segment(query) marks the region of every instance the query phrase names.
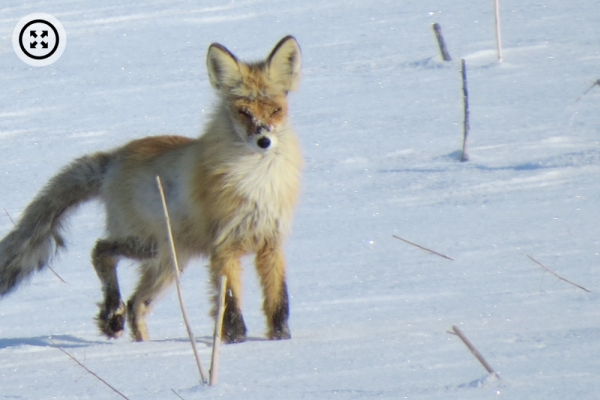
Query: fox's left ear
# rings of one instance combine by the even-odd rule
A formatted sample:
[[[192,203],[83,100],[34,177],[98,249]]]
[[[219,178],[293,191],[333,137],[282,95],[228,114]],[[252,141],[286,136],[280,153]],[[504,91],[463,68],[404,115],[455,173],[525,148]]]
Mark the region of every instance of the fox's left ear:
[[[295,38],[291,35],[283,38],[274,48],[268,57],[267,62],[270,78],[274,83],[282,86],[286,92],[296,90],[300,81],[301,59],[301,50]]]
[[[228,91],[238,86],[242,80],[242,75],[241,73],[238,59],[228,50],[224,46],[214,43],[209,46],[207,57],[207,69],[211,85],[217,90]]]

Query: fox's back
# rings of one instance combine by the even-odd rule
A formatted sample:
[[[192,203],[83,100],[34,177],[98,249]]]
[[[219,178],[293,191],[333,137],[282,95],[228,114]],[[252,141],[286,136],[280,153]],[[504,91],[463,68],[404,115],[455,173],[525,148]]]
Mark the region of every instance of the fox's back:
[[[174,210],[182,208],[177,205],[181,190],[181,164],[186,150],[197,144],[197,140],[179,136],[156,136],[133,141],[118,149],[114,152],[101,189],[100,197],[106,207],[107,229],[112,237],[129,237],[133,236],[142,238],[162,236],[165,228],[162,206],[160,196],[156,182],[156,176],[161,176],[168,198],[169,208]]]

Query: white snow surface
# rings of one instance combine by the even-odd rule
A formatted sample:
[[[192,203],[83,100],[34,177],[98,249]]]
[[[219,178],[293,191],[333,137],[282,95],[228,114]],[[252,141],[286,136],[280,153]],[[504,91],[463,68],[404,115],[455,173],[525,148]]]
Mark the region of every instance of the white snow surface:
[[[574,101],[600,77],[600,9],[595,1],[500,1],[504,62],[496,62],[493,1],[463,2],[440,0],[307,0],[300,2],[273,0],[37,1],[2,0],[0,7],[0,206],[15,220],[47,180],[76,157],[150,135],[174,134],[199,136],[217,98],[206,81],[205,54],[210,43],[219,41],[242,59],[263,59],[282,36],[294,34],[303,49],[303,79],[298,92],[290,94],[292,117],[306,157],[302,199],[287,247],[291,341],[266,341],[260,289],[250,259],[245,260],[244,314],[250,334],[247,343],[222,346],[218,386],[201,385],[173,287],[149,315],[150,343],[134,343],[127,337],[109,341],[99,335],[93,320],[102,291],[88,257],[95,240],[103,234],[103,209],[94,202],[81,207],[70,219],[67,249],[51,264],[66,284],[46,269],[0,302],[0,399],[115,399],[120,397],[52,345],[51,340],[131,399],[476,399],[595,399],[600,397],[600,112],[600,86]],[[65,54],[49,67],[26,66],[12,51],[12,29],[22,17],[35,12],[49,13],[61,21],[68,35]],[[209,366],[212,330],[205,259],[191,263],[182,278],[184,295],[205,368]],[[463,118],[460,59],[466,59],[471,118],[468,162],[459,163]],[[457,337],[448,333],[453,325],[459,326],[502,378],[493,380]],[[123,293],[129,296],[136,282],[136,263],[124,261],[119,269]],[[453,62],[441,62],[431,24],[440,22]],[[393,238],[393,234],[454,258],[451,262]],[[592,291],[588,292],[556,278],[529,259],[527,254],[567,279]],[[0,211],[0,234],[5,235],[13,226],[8,217]]]

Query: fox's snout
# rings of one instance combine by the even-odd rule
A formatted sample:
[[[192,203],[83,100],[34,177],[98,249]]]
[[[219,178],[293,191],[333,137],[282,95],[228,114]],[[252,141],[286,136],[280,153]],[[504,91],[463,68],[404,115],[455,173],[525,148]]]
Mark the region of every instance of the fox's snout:
[[[262,149],[266,149],[270,147],[272,142],[270,138],[264,135],[273,131],[273,127],[265,124],[257,124],[254,133],[255,136],[258,136],[258,139],[256,139],[256,143],[258,147]]]

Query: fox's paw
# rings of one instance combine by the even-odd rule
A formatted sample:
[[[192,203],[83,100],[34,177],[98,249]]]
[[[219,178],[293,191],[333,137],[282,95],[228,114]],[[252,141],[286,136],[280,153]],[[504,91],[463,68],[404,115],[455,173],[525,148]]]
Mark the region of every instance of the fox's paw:
[[[287,340],[291,339],[291,334],[288,326],[286,322],[285,324],[279,328],[275,329],[273,329],[269,332],[268,336],[270,340]]]
[[[222,332],[222,338],[225,343],[240,343],[246,341],[246,333],[247,331],[242,314],[238,310],[237,312],[233,312],[226,310],[224,317]]]
[[[97,325],[101,333],[109,338],[118,338],[123,335],[127,309],[124,303],[122,301],[116,310],[107,310],[101,306],[100,312],[96,318]]]

